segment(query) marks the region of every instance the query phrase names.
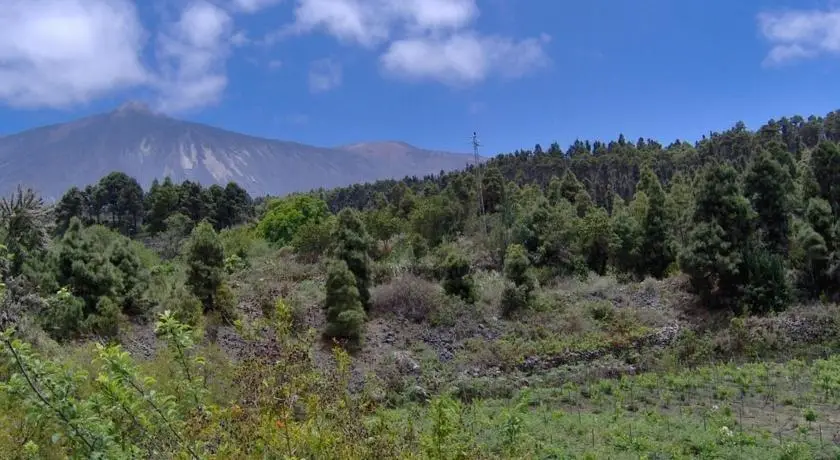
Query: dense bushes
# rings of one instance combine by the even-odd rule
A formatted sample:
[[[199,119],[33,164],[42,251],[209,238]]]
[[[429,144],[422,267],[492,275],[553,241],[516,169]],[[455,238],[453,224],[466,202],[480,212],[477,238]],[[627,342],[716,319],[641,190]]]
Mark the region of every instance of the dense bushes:
[[[302,228],[308,225],[316,225],[328,217],[329,213],[326,204],[322,200],[306,195],[295,195],[287,198],[270,201],[267,206],[267,211],[258,224],[257,231],[265,239],[280,246],[290,244]]]
[[[83,228],[79,219],[73,218],[59,243],[54,247],[51,264],[55,267],[52,289],[63,288],[57,294],[50,296],[43,317],[45,327],[59,338],[69,338],[81,333],[92,333],[112,335],[117,332],[120,314],[141,315],[149,312],[152,306],[147,293],[149,286],[149,270],[132,242],[122,236],[101,227]]]

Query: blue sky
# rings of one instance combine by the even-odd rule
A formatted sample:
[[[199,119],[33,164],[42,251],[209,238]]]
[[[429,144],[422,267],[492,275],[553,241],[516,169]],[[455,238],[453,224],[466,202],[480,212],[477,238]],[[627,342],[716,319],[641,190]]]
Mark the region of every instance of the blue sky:
[[[369,140],[402,140],[428,148],[467,151],[470,132],[478,130],[487,155],[557,141],[566,146],[576,138],[611,139],[623,132],[630,140],[642,136],[669,142],[677,138],[694,140],[710,130],[723,130],[741,119],[754,128],[774,116],[822,114],[840,108],[840,4],[827,0],[702,0],[594,0],[586,3],[551,0],[142,0],[5,0],[0,27],[0,135],[111,109],[128,99],[141,99],[172,115],[251,134],[327,146]]]

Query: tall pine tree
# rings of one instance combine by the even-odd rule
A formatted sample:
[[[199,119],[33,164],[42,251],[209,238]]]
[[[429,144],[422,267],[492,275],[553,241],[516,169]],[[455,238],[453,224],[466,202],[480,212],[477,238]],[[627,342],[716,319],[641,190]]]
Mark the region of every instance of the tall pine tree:
[[[203,220],[193,231],[187,246],[186,258],[187,262],[187,284],[195,296],[201,300],[206,311],[215,310],[216,293],[224,281],[225,258],[223,245],[211,224]]]
[[[371,263],[370,254],[372,242],[366,230],[358,211],[346,207],[338,215],[338,222],[335,235],[336,246],[335,255],[337,259],[344,261],[355,277],[355,284],[359,294],[359,299],[367,312],[370,307]]]
[[[790,195],[786,189],[786,185],[792,181],[789,172],[773,158],[769,152],[762,149],[753,160],[745,179],[745,192],[757,214],[757,225],[767,249],[776,254],[787,254],[789,245],[789,227]]]
[[[825,141],[820,143],[816,150],[811,153],[811,164],[815,178],[819,186],[821,197],[827,201],[835,214],[840,214],[840,148],[833,142]]]
[[[656,278],[662,278],[673,259],[669,230],[670,224],[666,210],[666,199],[665,194],[657,177],[650,168],[645,168],[641,177],[639,188],[644,191],[648,198],[647,211],[642,222],[642,238],[639,259],[641,263],[637,270],[640,275],[650,274]]]
[[[752,211],[748,202],[739,189],[739,181],[738,174],[732,166],[718,163],[706,168],[697,194],[696,205],[693,221],[695,226],[689,236],[689,243],[680,256],[680,264],[684,272],[688,274],[695,290],[712,306],[737,306],[741,289],[745,282],[744,257],[748,247],[752,224]]]
[[[356,285],[356,278],[343,260],[337,260],[330,264],[327,277],[325,307],[326,311],[327,327],[325,332],[328,337],[357,340],[361,338],[364,322],[366,318],[365,312],[360,299],[360,295]]]

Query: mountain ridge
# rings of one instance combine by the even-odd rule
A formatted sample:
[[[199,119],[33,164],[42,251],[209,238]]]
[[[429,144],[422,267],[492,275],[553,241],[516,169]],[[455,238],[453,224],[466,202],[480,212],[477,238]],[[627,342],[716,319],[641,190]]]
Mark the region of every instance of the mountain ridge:
[[[129,101],[112,110],[63,123],[47,125],[0,137],[0,193],[7,194],[19,184],[33,187],[48,199],[56,199],[72,186],[84,186],[113,171],[122,171],[137,179],[142,186],[148,187],[153,180],[170,176],[174,181],[192,180],[207,185],[235,181],[253,195],[277,195],[406,176],[421,176],[465,167],[474,161],[469,154],[422,149],[402,141],[374,141],[354,143],[336,147],[320,147],[293,141],[267,138],[231,131],[220,127],[179,119],[151,111],[145,104]]]

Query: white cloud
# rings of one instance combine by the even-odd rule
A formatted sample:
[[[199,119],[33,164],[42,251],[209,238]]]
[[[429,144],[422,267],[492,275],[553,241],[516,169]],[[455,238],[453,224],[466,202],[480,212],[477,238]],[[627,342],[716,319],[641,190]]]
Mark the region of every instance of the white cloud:
[[[298,33],[323,30],[343,41],[352,42],[369,47],[387,41],[397,28],[413,33],[459,28],[467,25],[477,17],[478,9],[474,0],[298,0],[295,12],[295,24],[284,33]]]
[[[231,35],[232,19],[225,11],[204,0],[195,0],[186,6],[177,22],[169,25],[168,30],[160,35],[158,45],[158,55],[162,65],[160,78],[157,84],[159,91],[159,109],[165,111],[182,111],[213,104],[219,100],[227,84],[225,66]]]
[[[370,48],[385,44],[387,48],[380,57],[381,66],[389,74],[414,80],[431,80],[453,85],[460,85],[480,82],[494,72],[509,77],[521,76],[548,61],[543,48],[547,35],[536,39],[515,40],[509,37],[481,35],[471,27],[480,15],[476,0],[297,0],[294,25],[280,32],[275,38],[293,33],[301,33],[321,30],[346,43],[351,43]]]
[[[498,73],[507,77],[518,77],[546,64],[549,60],[542,47],[544,42],[548,40],[547,35],[537,39],[529,39],[518,41],[509,38],[494,36],[481,36],[472,32],[467,32],[453,35],[443,39],[431,38],[416,38],[394,41],[380,59],[381,64],[386,72],[393,75],[415,80],[432,80],[452,85],[461,85],[481,82],[491,73]]]
[[[230,45],[248,39],[243,35],[238,38],[231,34],[232,20],[228,13],[205,0],[192,0],[185,5],[177,21],[163,26],[156,34],[156,66],[147,68],[141,60],[148,36],[141,23],[133,2],[126,0],[4,0],[0,12],[0,102],[20,107],[65,107],[88,102],[116,91],[140,86],[153,89],[157,93],[159,109],[174,112],[211,104],[219,99],[228,83],[224,66]]]
[[[235,10],[247,13],[254,13],[263,9],[279,4],[282,0],[231,0],[231,5]]]
[[[797,59],[816,57],[823,54],[840,54],[840,10],[793,10],[781,12],[766,12],[759,14],[758,19],[760,31],[763,35],[773,46],[764,63],[770,65],[779,64]]]
[[[415,31],[458,29],[468,25],[477,18],[479,11],[474,0],[392,0],[387,2],[391,8],[396,12],[396,16],[402,19],[410,30]]]
[[[332,59],[321,59],[311,63],[309,73],[309,85],[311,92],[315,93],[329,91],[341,85],[343,76],[341,64]]]
[[[149,79],[140,58],[144,42],[144,31],[133,4],[125,0],[3,0],[0,9],[0,100],[10,105],[24,107],[63,107],[86,102],[116,90],[144,83]]]
[[[245,31],[240,30],[233,34],[230,38],[230,43],[234,46],[239,47],[247,45],[251,43],[251,39],[250,39]]]
[[[307,32],[317,29],[322,29],[342,40],[349,41],[354,41],[362,45],[369,46],[376,44],[386,39],[389,34],[389,19],[383,15],[376,14],[375,8],[365,7],[369,4],[355,0],[299,0],[295,13],[296,20],[291,30],[295,32]]]
[[[283,0],[177,0],[181,12],[174,22],[165,21],[154,31],[145,31],[135,6],[140,0],[0,0],[0,104],[27,107],[67,107],[88,102],[120,90],[140,87],[154,91],[158,109],[172,113],[218,103],[228,84],[226,64],[232,50],[255,42],[245,30],[235,29],[232,14],[257,12],[278,4]],[[451,84],[466,84],[480,81],[493,73],[518,77],[546,60],[540,39],[521,40],[480,34],[472,28],[480,13],[475,0],[291,0],[295,21],[282,34],[323,31],[346,43],[359,45],[383,53],[379,62],[388,74],[414,79],[433,80]],[[313,62],[310,68],[309,83],[312,92],[326,91],[342,85],[342,67],[339,61],[329,59]],[[270,70],[281,67],[280,60],[265,63]]]

